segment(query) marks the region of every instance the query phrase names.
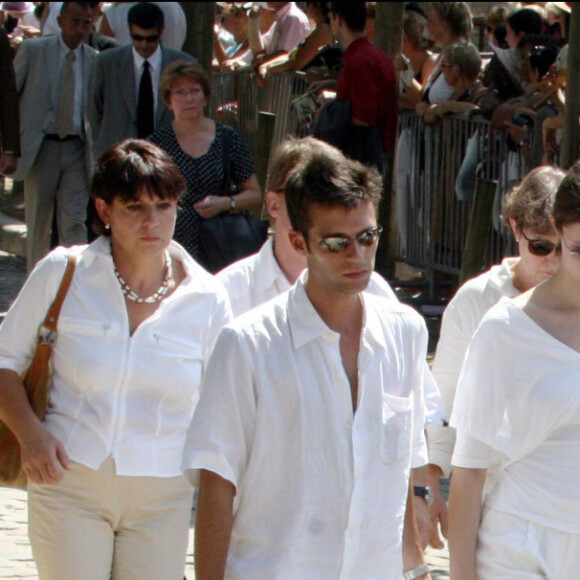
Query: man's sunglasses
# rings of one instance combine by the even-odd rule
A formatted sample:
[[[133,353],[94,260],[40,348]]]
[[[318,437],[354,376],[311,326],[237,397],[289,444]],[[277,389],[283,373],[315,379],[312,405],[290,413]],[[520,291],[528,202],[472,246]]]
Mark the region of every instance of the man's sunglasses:
[[[160,34],[156,34],[152,35],[144,36],[134,33],[131,33],[131,38],[136,41],[140,42],[144,41],[152,43],[158,41],[160,38]]]
[[[343,251],[348,248],[352,241],[355,240],[360,246],[369,247],[374,245],[378,240],[383,230],[382,226],[378,225],[377,227],[371,228],[362,232],[353,238],[345,236],[328,236],[321,239],[319,243],[325,251],[333,253],[338,253]]]
[[[547,240],[533,239],[528,238],[522,229],[520,229],[521,233],[524,238],[528,243],[528,249],[531,254],[537,256],[544,257],[549,255],[555,251],[559,246]]]

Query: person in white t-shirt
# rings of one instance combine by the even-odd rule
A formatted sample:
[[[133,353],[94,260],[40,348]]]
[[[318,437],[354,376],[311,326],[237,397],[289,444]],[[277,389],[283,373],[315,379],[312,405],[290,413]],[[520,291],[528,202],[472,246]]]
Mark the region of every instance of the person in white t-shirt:
[[[376,220],[382,182],[378,173],[346,158],[315,155],[297,164],[285,185],[291,226],[289,237],[294,251],[306,257],[308,268],[289,291],[238,318],[220,334],[208,365],[198,409],[191,427],[184,457],[184,468],[200,485],[195,542],[196,579],[294,580],[298,578],[400,580],[405,570],[408,578],[429,579],[413,521],[409,470],[424,463],[422,387],[426,352],[426,327],[418,314],[405,305],[366,293],[381,229]]]
[[[546,579],[577,580],[580,567],[580,491],[577,484],[580,472],[580,164],[576,164],[562,181],[555,198],[552,219],[561,247],[560,264],[553,276],[514,299],[504,298],[487,313],[472,340],[461,373],[451,423],[457,430],[457,442],[452,462],[454,467],[450,498],[451,579],[458,580]],[[497,482],[481,503],[487,468],[492,464],[494,454],[500,455],[501,463]]]
[[[445,415],[450,418],[461,367],[471,339],[486,312],[504,297],[512,298],[528,290],[553,274],[558,266],[557,235],[550,221],[550,217],[557,189],[566,173],[554,167],[541,167],[533,170],[508,195],[504,201],[501,217],[510,228],[518,244],[519,256],[506,258],[486,272],[466,282],[457,292],[444,312],[437,349],[432,369],[445,403]],[[437,532],[438,523],[443,534],[447,537],[448,525],[447,505],[440,491],[440,478],[449,477],[455,438],[454,429],[435,426],[429,429],[427,433],[430,460],[428,479],[434,499],[430,509],[433,521],[434,534],[431,540],[433,547],[443,547]],[[496,469],[489,469],[488,474],[487,489],[491,486],[496,474]]]

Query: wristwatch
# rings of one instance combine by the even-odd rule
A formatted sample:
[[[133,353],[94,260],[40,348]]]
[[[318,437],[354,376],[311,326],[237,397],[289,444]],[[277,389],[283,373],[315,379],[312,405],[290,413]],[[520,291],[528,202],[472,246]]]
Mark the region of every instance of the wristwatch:
[[[236,207],[236,201],[233,196],[229,196],[230,198],[230,211],[234,211]]]
[[[423,564],[413,569],[403,573],[403,580],[413,580],[430,572],[429,568],[427,564]]]
[[[416,497],[420,497],[424,499],[427,503],[427,505],[432,505],[433,499],[431,488],[428,486],[414,486],[413,490]]]

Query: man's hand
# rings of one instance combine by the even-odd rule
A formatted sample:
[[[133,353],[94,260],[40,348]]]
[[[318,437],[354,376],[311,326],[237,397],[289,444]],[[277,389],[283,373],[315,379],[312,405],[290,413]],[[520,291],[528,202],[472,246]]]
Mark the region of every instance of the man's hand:
[[[18,166],[18,157],[12,154],[8,153],[3,153],[0,156],[0,174],[7,176],[12,175],[16,170]]]
[[[441,549],[445,547],[439,533],[439,527],[443,536],[447,539],[448,533],[448,511],[447,504],[440,491],[440,479],[443,475],[441,470],[437,465],[430,464],[428,467],[427,479],[433,496],[433,502],[429,507],[429,511],[431,522],[431,535],[429,539],[429,545],[435,549]]]
[[[414,496],[413,500],[414,506],[415,519],[420,543],[423,550],[428,546],[433,533],[433,526],[428,505],[426,499],[422,497]]]

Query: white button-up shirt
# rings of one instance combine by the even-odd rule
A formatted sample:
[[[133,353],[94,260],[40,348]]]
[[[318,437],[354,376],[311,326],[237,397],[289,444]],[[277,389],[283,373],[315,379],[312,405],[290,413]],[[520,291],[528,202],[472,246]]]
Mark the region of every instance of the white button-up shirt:
[[[186,277],[173,294],[165,299],[154,314],[140,325],[131,337],[124,298],[114,273],[109,241],[101,237],[89,246],[77,246],[78,262],[71,287],[65,300],[58,323],[58,334],[51,359],[50,405],[44,424],[63,444],[71,459],[96,470],[107,457],[114,456],[118,475],[173,477],[180,475],[183,447],[198,397],[199,384],[206,360],[219,330],[231,317],[228,299],[221,284],[194,262],[178,244],[171,242],[170,253],[185,266]],[[20,373],[28,366],[34,353],[37,330],[56,294],[66,263],[66,250],[59,248],[42,261],[33,272],[0,328],[0,367]]]
[[[310,23],[305,13],[297,6],[295,2],[288,2],[287,5],[279,9],[275,14],[276,21],[264,38],[265,49],[267,54],[272,54],[279,51],[289,52],[297,46],[303,41],[310,30]]]
[[[270,237],[258,253],[238,261],[221,271],[217,277],[224,285],[228,293],[234,316],[236,317],[274,298],[283,292],[288,291],[291,285],[276,259],[274,252],[274,238]],[[442,398],[436,383],[426,363],[426,369],[424,383],[424,393],[426,408],[426,420],[425,427],[429,427],[442,424],[443,418],[446,416]],[[366,292],[397,301],[399,301],[388,282],[377,273],[373,271]]]
[[[410,467],[426,463],[422,387],[427,341],[425,323],[415,311],[399,303],[364,293],[364,320],[358,363],[358,407],[353,415],[350,385],[341,360],[338,335],[327,327],[306,295],[304,273],[291,291],[240,317],[222,331],[210,358],[184,456],[184,468],[212,471],[236,485],[235,516],[225,578],[229,580],[314,580],[361,579],[400,580],[402,573],[402,533]],[[189,473],[195,482],[197,470]]]

